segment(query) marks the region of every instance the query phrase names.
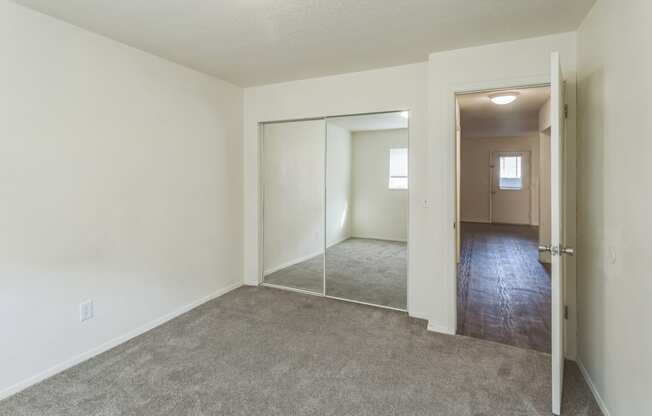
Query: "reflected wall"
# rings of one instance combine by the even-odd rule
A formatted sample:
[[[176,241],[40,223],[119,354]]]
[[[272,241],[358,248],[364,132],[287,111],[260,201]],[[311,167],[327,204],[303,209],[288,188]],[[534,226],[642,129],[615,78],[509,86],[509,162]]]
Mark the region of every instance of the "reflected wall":
[[[284,122],[264,124],[262,128],[263,198],[263,282],[271,284],[319,293],[323,293],[324,202],[325,120],[310,120],[308,121]]]

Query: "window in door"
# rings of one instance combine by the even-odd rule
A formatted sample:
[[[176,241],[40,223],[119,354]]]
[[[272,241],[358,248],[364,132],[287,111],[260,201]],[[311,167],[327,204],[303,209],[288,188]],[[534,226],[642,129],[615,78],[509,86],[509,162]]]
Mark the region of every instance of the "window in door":
[[[499,161],[499,188],[502,190],[520,190],[523,188],[522,165],[522,155],[511,155],[509,156],[500,156]]]
[[[392,190],[404,190],[408,189],[408,148],[394,148],[389,150],[389,182],[388,187]]]

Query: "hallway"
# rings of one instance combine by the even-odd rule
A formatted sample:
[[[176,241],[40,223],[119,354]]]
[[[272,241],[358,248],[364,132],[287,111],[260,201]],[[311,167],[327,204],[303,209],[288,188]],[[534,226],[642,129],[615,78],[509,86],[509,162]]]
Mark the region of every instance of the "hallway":
[[[550,299],[551,293],[549,268],[538,261],[537,242],[537,227],[525,226],[468,223],[462,223],[462,246],[460,262],[458,266],[458,297],[457,301],[458,319],[457,334],[479,338],[543,352],[550,353]]]

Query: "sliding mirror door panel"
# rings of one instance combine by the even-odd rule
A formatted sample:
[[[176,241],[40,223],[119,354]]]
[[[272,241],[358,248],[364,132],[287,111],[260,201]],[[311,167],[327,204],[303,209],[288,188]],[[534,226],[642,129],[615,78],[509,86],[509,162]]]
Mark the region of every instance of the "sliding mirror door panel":
[[[270,123],[263,124],[262,144],[263,222],[263,283],[323,294],[324,272],[324,222],[325,120],[310,120],[305,121]]]
[[[330,118],[318,120],[266,123],[262,129],[263,239],[263,280],[265,284],[306,291],[342,299],[405,310],[407,306],[408,157],[408,113],[395,112]]]
[[[407,308],[408,158],[408,113],[388,113],[331,118],[327,118],[326,171],[326,295],[339,298],[400,309]]]

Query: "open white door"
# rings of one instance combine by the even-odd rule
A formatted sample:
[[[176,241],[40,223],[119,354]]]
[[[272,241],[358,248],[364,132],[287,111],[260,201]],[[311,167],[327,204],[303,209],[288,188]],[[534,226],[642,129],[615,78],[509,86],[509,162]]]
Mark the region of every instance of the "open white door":
[[[456,173],[456,218],[455,222],[456,240],[456,263],[460,263],[461,251],[461,177],[461,132],[460,109],[459,102],[456,97]]]
[[[564,341],[564,269],[563,264],[565,255],[573,255],[573,249],[564,246],[563,195],[563,177],[564,123],[565,119],[563,82],[560,64],[559,54],[555,52],[551,56],[551,91],[550,110],[551,132],[550,140],[551,164],[551,240],[549,245],[541,246],[540,251],[549,251],[551,255],[551,281],[552,295],[551,300],[552,318],[551,348],[552,356],[552,414],[560,415],[563,387],[564,363],[564,353],[563,349]]]

